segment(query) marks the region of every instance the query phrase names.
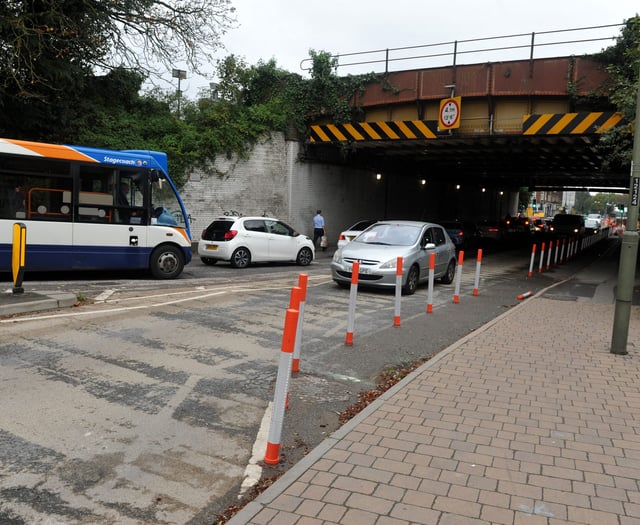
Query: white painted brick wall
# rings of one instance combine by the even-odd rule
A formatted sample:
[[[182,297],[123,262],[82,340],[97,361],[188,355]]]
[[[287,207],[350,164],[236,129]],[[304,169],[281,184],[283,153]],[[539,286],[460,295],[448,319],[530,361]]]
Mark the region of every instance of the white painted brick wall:
[[[246,159],[218,157],[213,166],[214,174],[206,174],[201,171],[194,172],[181,192],[188,212],[192,219],[191,225],[194,241],[199,240],[202,230],[215,218],[230,210],[235,210],[245,215],[261,215],[265,213],[283,220],[304,234],[313,235],[312,219],[317,209],[321,208],[326,220],[330,245],[336,245],[338,233],[361,218],[378,217],[382,208],[384,199],[380,184],[376,184],[371,173],[342,167],[299,162],[300,143],[296,141],[285,141],[283,133],[275,133],[257,143]]]

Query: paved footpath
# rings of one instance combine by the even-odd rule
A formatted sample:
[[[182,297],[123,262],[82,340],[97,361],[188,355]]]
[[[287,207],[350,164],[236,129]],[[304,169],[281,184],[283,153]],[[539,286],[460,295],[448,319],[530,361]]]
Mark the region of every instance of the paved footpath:
[[[543,293],[531,298],[448,348],[403,380],[328,438],[261,495],[230,520],[229,524],[307,524],[390,525],[413,524],[458,525],[476,524],[555,525],[570,523],[606,525],[640,525],[640,307],[632,306],[629,328],[629,355],[621,356],[610,353],[614,306],[586,301],[555,300]]]

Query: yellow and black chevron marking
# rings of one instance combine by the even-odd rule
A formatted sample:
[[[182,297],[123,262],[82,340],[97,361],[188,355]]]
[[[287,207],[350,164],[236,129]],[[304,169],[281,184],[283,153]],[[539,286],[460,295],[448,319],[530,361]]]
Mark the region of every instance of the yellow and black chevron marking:
[[[579,112],[577,113],[543,114],[535,115],[524,115],[522,131],[523,135],[565,135],[598,134],[602,133],[618,125],[622,120],[622,115],[617,112]]]
[[[413,120],[415,121],[395,121],[363,122],[352,124],[341,124],[311,125],[310,130],[309,142],[317,143],[383,140],[437,139],[437,121]]]

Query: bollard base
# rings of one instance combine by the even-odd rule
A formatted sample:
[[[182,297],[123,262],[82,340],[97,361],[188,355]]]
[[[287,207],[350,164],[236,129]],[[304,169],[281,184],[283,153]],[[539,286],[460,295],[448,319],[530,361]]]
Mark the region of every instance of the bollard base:
[[[273,465],[280,463],[279,455],[279,451],[280,445],[268,442],[266,452],[263,461],[268,464]]]

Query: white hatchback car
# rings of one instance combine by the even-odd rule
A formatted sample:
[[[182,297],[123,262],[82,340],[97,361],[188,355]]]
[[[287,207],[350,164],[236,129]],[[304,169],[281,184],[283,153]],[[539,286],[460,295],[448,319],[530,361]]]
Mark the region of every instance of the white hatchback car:
[[[235,268],[245,268],[253,262],[295,262],[299,265],[306,266],[313,261],[315,253],[313,242],[309,237],[300,234],[291,227],[278,219],[265,217],[234,217],[224,216],[216,219],[203,231],[198,246],[198,254],[204,264],[212,265],[219,261],[228,261]]]
[[[340,248],[347,244],[363,231],[376,222],[376,220],[368,219],[359,221],[350,227],[346,230],[341,232],[338,239],[337,243],[337,247]]]

